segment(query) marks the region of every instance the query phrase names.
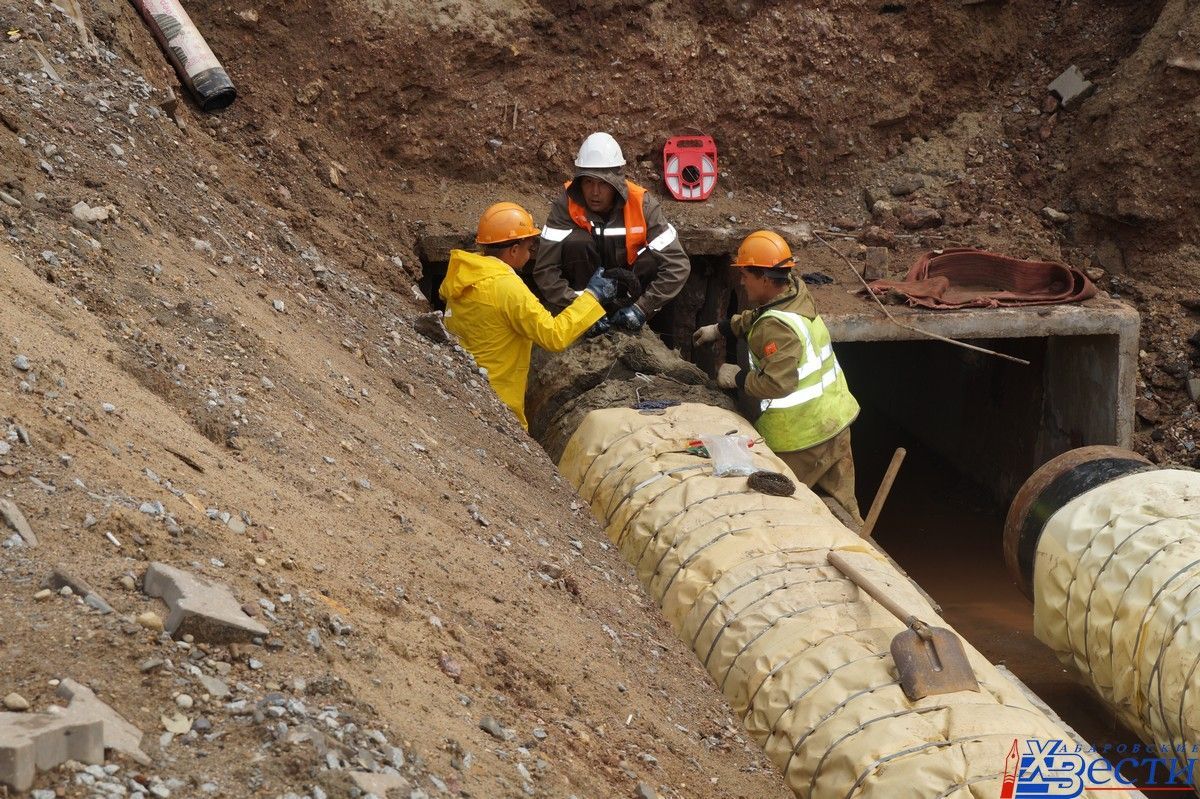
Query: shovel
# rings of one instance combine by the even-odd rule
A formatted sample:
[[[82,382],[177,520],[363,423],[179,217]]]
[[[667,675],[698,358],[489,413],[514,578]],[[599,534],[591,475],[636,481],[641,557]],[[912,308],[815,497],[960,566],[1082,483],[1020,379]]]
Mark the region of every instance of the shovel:
[[[889,648],[897,669],[901,686],[908,699],[915,701],[930,695],[979,690],[977,679],[958,636],[949,629],[930,626],[907,611],[878,585],[871,582],[865,573],[850,563],[841,552],[830,551],[828,562],[896,617],[907,625],[909,629],[896,635]]]

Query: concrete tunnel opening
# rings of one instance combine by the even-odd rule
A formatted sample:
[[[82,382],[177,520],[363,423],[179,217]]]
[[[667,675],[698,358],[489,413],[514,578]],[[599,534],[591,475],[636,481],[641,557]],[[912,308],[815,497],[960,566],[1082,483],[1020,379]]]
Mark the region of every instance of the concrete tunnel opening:
[[[1027,366],[931,339],[889,322],[875,305],[852,296],[848,284],[809,286],[862,411],[853,428],[859,504],[865,516],[893,451],[900,445],[910,452],[876,529],[875,539],[942,607],[943,612],[992,662],[1005,663],[1087,740],[1119,742],[1131,734],[1114,727],[1102,704],[1065,674],[1051,652],[1033,638],[1028,603],[1005,569],[1002,545],[1003,513],[1024,480],[1045,461],[1070,449],[1091,444],[1130,445],[1139,318],[1134,310],[1105,298],[1080,305],[928,312],[893,306],[890,310],[904,321],[925,330],[1029,361]],[[684,290],[648,325],[665,345],[710,376],[724,360],[746,362],[745,346],[731,340],[693,351],[691,332],[739,310],[740,302],[728,255],[747,230],[680,230],[694,267]],[[423,237],[417,245],[423,268],[420,287],[437,309],[443,307],[437,293],[452,248],[469,245],[465,238]],[[550,422],[531,414],[531,431],[557,462],[568,437],[587,411],[575,410],[569,421]],[[714,387],[695,386],[679,398],[709,404],[724,400]],[[609,392],[607,401],[629,404],[634,397]],[[637,397],[653,396],[651,387]]]

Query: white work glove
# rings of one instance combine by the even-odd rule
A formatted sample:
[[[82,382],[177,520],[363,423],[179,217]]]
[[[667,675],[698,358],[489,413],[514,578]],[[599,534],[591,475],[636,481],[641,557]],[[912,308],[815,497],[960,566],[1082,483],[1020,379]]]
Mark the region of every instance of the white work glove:
[[[697,347],[718,341],[721,337],[718,324],[711,324],[696,329],[693,336],[693,344]]]
[[[740,367],[734,364],[724,364],[719,367],[717,375],[717,386],[723,389],[737,389],[737,378],[741,371]]]

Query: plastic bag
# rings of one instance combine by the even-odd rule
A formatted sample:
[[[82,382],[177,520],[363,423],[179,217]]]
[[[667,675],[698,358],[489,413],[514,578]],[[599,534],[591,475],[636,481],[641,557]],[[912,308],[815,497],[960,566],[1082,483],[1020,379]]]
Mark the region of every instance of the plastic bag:
[[[754,440],[748,436],[734,435],[704,435],[699,437],[713,462],[715,476],[749,475],[758,470],[748,446]]]

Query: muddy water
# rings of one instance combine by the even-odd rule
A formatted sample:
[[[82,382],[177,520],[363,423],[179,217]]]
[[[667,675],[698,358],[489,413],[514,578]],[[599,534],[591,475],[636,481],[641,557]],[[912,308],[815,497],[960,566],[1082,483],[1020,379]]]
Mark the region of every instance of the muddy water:
[[[1131,745],[1139,741],[1137,735],[1115,722],[1099,700],[1062,667],[1053,653],[1033,636],[1033,604],[1021,593],[1005,568],[1001,546],[1004,509],[989,506],[982,490],[957,476],[919,443],[902,437],[866,414],[853,427],[859,499],[864,517],[895,446],[905,446],[909,453],[876,528],[875,539],[942,607],[944,617],[992,662],[1005,665],[1086,741],[1098,747]],[[1156,797],[1196,797],[1192,791],[1159,791]],[[1145,782],[1146,775],[1126,774],[1136,782]],[[1113,762],[1121,756],[1109,754]]]

